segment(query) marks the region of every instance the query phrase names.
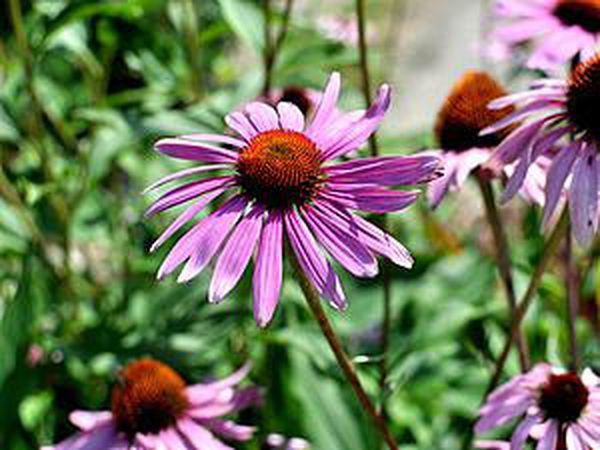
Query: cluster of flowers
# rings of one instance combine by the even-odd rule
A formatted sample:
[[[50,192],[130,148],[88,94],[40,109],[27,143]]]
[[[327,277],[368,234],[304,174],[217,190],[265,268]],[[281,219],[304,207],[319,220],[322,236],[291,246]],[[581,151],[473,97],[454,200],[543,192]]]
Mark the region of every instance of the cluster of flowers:
[[[492,49],[496,55],[534,45],[528,66],[552,71],[569,60],[577,60],[566,79],[540,78],[525,92],[509,95],[487,72],[468,72],[455,85],[439,113],[435,131],[440,148],[409,156],[350,158],[377,129],[390,105],[391,87],[382,85],[373,104],[366,110],[343,113],[336,107],[341,87],[340,75],[334,72],[316,103],[295,89],[278,101],[255,101],[225,117],[230,134],[194,134],[159,140],[155,149],[170,157],[202,163],[165,177],[148,188],[148,192],[181,179],[211,174],[174,187],[160,196],[146,212],[151,215],[190,203],[152,245],[153,252],[218,199],[219,206],[196,222],[173,247],[157,273],[160,280],[182,266],[178,281],[190,281],[216,260],[208,292],[209,302],[220,302],[232,291],[254,256],[253,284],[254,316],[258,325],[265,328],[273,318],[282,287],[284,243],[319,294],[338,310],[346,309],[346,296],[331,259],[357,277],[374,277],[378,272],[377,255],[407,269],[414,263],[408,250],[393,237],[354,212],[359,211],[378,214],[404,210],[418,199],[419,190],[391,189],[426,184],[431,207],[437,206],[449,190],[459,188],[471,174],[484,179],[507,179],[504,201],[518,193],[544,207],[544,224],[548,224],[567,204],[575,238],[585,247],[598,231],[600,117],[595,109],[600,103],[600,56],[592,51],[600,25],[600,1],[589,0],[498,0],[497,12],[506,21],[494,31]],[[50,449],[58,450],[127,449],[229,449],[215,435],[235,440],[249,439],[254,429],[223,420],[222,416],[259,402],[260,396],[256,388],[235,389],[247,372],[246,367],[223,380],[188,387],[172,369],[154,360],[140,360],[127,366],[113,392],[111,412],[75,412],[70,419],[82,432]],[[479,447],[521,449],[529,437],[538,441],[538,450],[565,448],[572,450],[600,449],[600,381],[588,370],[581,375],[560,372],[543,363],[490,394],[475,430],[480,433],[503,425],[516,416],[526,415],[509,443],[485,441]]]

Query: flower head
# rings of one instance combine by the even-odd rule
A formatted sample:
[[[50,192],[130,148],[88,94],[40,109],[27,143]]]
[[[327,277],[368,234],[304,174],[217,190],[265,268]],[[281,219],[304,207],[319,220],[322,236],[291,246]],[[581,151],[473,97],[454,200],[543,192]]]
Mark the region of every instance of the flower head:
[[[521,450],[529,437],[538,441],[538,449],[551,450],[558,449],[573,450],[598,448],[598,438],[600,434],[600,424],[598,420],[600,409],[600,380],[590,369],[586,369],[581,377],[574,373],[563,372],[546,364],[539,364],[529,372],[516,377],[490,394],[480,412],[480,418],[474,428],[477,434],[505,425],[516,417],[523,417],[512,436],[510,449]]]
[[[151,247],[156,249],[220,195],[228,196],[218,209],[197,222],[175,245],[160,268],[158,275],[161,279],[185,263],[178,280],[187,281],[199,274],[219,252],[209,291],[209,302],[221,301],[235,286],[255,252],[253,286],[255,320],[264,327],[271,319],[278,301],[282,280],[282,260],[284,241],[286,236],[302,268],[320,293],[337,309],[345,309],[346,301],[341,283],[324,251],[353,275],[370,278],[378,273],[376,255],[383,255],[402,267],[411,267],[412,259],[407,250],[392,237],[352,212],[356,210],[378,213],[402,210],[417,200],[418,191],[392,190],[390,186],[426,183],[437,176],[439,159],[429,156],[368,158],[338,163],[332,161],[361,147],[378,127],[390,104],[390,87],[382,86],[375,101],[368,110],[341,114],[335,109],[340,90],[340,76],[333,73],[310,123],[295,105],[281,101],[275,108],[260,102],[249,103],[242,112],[234,112],[226,117],[226,123],[239,137],[219,135],[194,135],[162,140],[156,144],[157,150],[173,157],[201,162],[201,166],[181,171],[158,181],[150,189],[181,178],[205,172],[223,171],[221,175],[192,181],[166,192],[147,210],[150,215],[187,202],[193,202],[165,231]]]
[[[428,198],[430,205],[434,208],[438,206],[449,190],[457,190],[464,184],[470,173],[489,159],[492,151],[506,135],[506,130],[483,136],[479,132],[509,115],[515,110],[511,107],[492,111],[486,106],[493,100],[505,96],[506,92],[500,84],[486,72],[476,71],[467,71],[454,85],[438,113],[434,130],[439,149],[429,150],[423,153],[437,156],[443,161],[443,176],[431,183],[428,190]],[[534,192],[536,180],[532,176],[528,181],[526,188]]]
[[[245,442],[253,435],[254,428],[236,424],[222,417],[260,402],[260,392],[254,387],[239,389],[235,387],[247,374],[249,367],[245,366],[227,378],[209,383],[187,386],[182,378],[168,366],[153,359],[141,359],[131,363],[120,373],[118,384],[113,388],[111,410],[98,412],[76,411],[71,414],[70,421],[81,430],[73,436],[55,446],[44,447],[43,450],[91,450],[112,448],[127,450],[177,450],[185,448],[220,449],[231,449],[219,440],[220,438]]]
[[[600,54],[575,67],[568,80],[548,79],[537,81],[529,91],[512,95],[494,101],[489,105],[492,109],[515,105],[516,112],[483,131],[483,133],[494,133],[505,128],[520,124],[496,149],[489,163],[489,167],[501,167],[508,164],[517,164],[509,180],[503,197],[504,201],[510,199],[521,187],[532,165],[552,149],[554,154],[547,175],[545,190],[544,225],[553,217],[561,198],[566,195],[569,205],[574,235],[583,246],[588,245],[598,229],[598,182],[599,173],[598,152],[600,141],[600,121],[595,111],[596,106],[600,100]],[[569,143],[563,141],[568,135],[571,139]]]
[[[525,44],[532,45],[533,51],[527,61],[527,67],[554,72],[579,53],[585,58],[592,54],[600,32],[600,0],[535,0],[531,1],[513,0],[496,0],[496,13],[499,23],[492,32],[488,52],[493,57],[500,59],[507,59],[513,50]]]

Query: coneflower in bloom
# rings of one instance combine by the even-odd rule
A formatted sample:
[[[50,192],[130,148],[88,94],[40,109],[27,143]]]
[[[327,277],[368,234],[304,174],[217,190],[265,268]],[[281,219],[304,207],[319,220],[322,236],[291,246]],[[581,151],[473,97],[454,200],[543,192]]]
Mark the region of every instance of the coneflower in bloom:
[[[506,95],[506,91],[487,73],[478,71],[468,71],[455,83],[438,114],[435,126],[435,135],[440,149],[427,151],[424,154],[432,154],[440,157],[443,162],[443,176],[431,183],[428,188],[428,199],[431,206],[436,208],[449,190],[456,190],[462,186],[472,171],[488,160],[492,150],[502,139],[502,134],[492,135],[483,137],[479,134],[481,130],[505,117],[514,110],[510,107],[503,110],[493,111],[488,109],[487,105],[493,100]]]
[[[589,369],[585,369],[581,377],[574,373],[563,372],[547,364],[538,364],[530,372],[517,376],[491,393],[480,411],[480,418],[475,426],[475,432],[479,434],[507,424],[515,418],[523,418],[512,435],[510,450],[522,450],[529,437],[538,441],[537,450],[594,450],[600,448],[600,379]]]
[[[220,440],[246,441],[252,437],[255,428],[237,424],[223,417],[260,402],[260,393],[256,387],[236,388],[249,372],[247,365],[228,377],[205,384],[186,385],[183,379],[169,366],[152,359],[142,359],[130,363],[120,374],[119,381],[112,391],[111,411],[75,411],[70,416],[70,420],[80,431],[73,436],[54,446],[43,447],[42,450],[178,450],[191,448],[206,450],[234,450]]]
[[[600,98],[600,54],[577,65],[566,81],[558,79],[543,79],[535,82],[530,90],[498,99],[490,103],[489,108],[496,109],[517,106],[514,113],[483,131],[483,133],[496,133],[500,130],[519,124],[495,151],[487,166],[494,168],[516,163],[515,171],[510,178],[503,196],[504,201],[510,199],[521,187],[530,168],[538,158],[553,148],[556,153],[547,174],[546,190],[543,223],[547,224],[554,214],[562,196],[567,195],[574,235],[581,245],[588,245],[598,229],[598,157],[600,133],[600,121],[598,113]],[[565,142],[568,136],[571,142]]]
[[[600,31],[600,0],[496,0],[495,14],[499,23],[492,32],[489,40],[490,45],[486,53],[501,60],[514,56],[514,50],[523,45],[532,45],[531,54],[526,63],[528,67],[555,73],[580,52],[584,59],[593,54]]]
[[[175,173],[155,183],[150,189],[181,178],[204,172],[225,171],[221,175],[190,182],[165,193],[148,209],[149,215],[192,201],[191,205],[170,225],[152,246],[153,251],[221,194],[228,195],[222,205],[213,213],[201,219],[176,243],[159,270],[158,277],[163,278],[185,263],[178,280],[184,282],[198,275],[219,252],[209,289],[209,302],[220,302],[237,284],[255,252],[256,256],[253,279],[254,315],[259,326],[265,326],[271,319],[278,301],[282,282],[284,241],[286,237],[301,267],[320,294],[339,310],[346,308],[346,298],[340,281],[324,251],[356,277],[374,277],[378,271],[376,255],[383,255],[402,267],[412,267],[413,261],[408,251],[392,237],[351,211],[359,210],[374,213],[383,213],[405,209],[417,199],[419,190],[391,190],[389,186],[422,184],[437,176],[439,160],[431,156],[366,158],[337,163],[333,161],[362,146],[379,125],[390,105],[390,88],[386,84],[380,88],[376,100],[368,110],[340,114],[335,112],[340,89],[340,75],[333,73],[309,124],[296,106],[282,101],[276,108],[257,102],[246,105],[244,112],[232,112],[224,121],[240,136],[210,135],[194,135],[162,140],[156,144],[157,150],[173,157],[205,163],[200,166]]]

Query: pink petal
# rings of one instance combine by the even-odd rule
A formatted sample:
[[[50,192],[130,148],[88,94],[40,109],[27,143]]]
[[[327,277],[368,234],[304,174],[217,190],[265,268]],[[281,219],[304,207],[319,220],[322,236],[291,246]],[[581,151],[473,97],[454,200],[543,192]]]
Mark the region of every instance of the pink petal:
[[[218,259],[209,288],[209,302],[219,302],[233,289],[241,277],[249,262],[261,232],[264,211],[261,206],[256,206],[249,214],[242,218],[224,247],[221,254]]]
[[[191,205],[173,221],[150,247],[150,252],[153,252],[157,249],[186,223],[198,214],[212,201],[228,189],[228,186],[224,186],[209,193],[197,200]]]
[[[377,213],[384,213],[403,210],[414,203],[421,192],[415,190],[409,191],[398,191],[366,185],[347,185],[335,183],[328,183],[328,189],[320,193],[321,197],[326,199],[333,200],[347,208],[355,210]]]
[[[289,211],[284,215],[284,220],[288,237],[291,245],[298,259],[298,262],[305,274],[320,294],[331,303],[334,308],[341,310],[346,308],[346,299],[339,279],[331,265],[323,255],[306,225],[299,217],[297,212],[293,211]]]
[[[359,159],[330,166],[325,169],[331,181],[351,183],[370,183],[382,185],[407,185],[425,183],[437,178],[441,160],[433,156],[400,156],[398,157],[386,157]]]
[[[112,413],[109,411],[103,411],[97,412],[77,410],[72,412],[69,416],[69,420],[76,426],[83,431],[88,431],[101,425],[105,425],[112,420]]]
[[[596,147],[592,145],[587,145],[583,153],[577,160],[573,169],[573,176],[569,199],[570,212],[574,236],[582,246],[587,247],[591,242],[598,228],[598,160]]]
[[[186,169],[179,171],[173,173],[165,177],[160,179],[149,186],[141,193],[146,194],[150,192],[163,185],[178,179],[186,177],[192,175],[205,172],[210,171],[225,169],[232,169],[233,167],[228,164],[213,164],[211,165],[204,165]]]
[[[233,163],[237,161],[238,153],[230,150],[202,143],[203,144],[187,140],[174,138],[160,139],[155,145],[156,150],[160,152],[175,158],[212,163]]]
[[[181,263],[187,259],[198,250],[202,251],[207,249],[198,249],[199,244],[207,239],[206,234],[212,235],[208,238],[214,238],[213,228],[215,228],[215,224],[232,225],[230,222],[239,216],[245,206],[245,201],[239,197],[234,197],[229,200],[216,212],[202,219],[178,241],[165,259],[160,268],[157,275],[160,280],[177,268]]]
[[[207,217],[203,221],[204,225],[194,238],[194,247],[189,255],[189,259],[178,277],[178,283],[187,282],[202,272],[219,249],[240,217],[247,204],[247,200],[242,197],[234,197],[218,211]]]
[[[318,201],[314,206],[316,212],[320,213],[320,219],[325,222],[329,221],[330,225],[345,230],[350,234],[355,236],[372,251],[386,257],[399,266],[406,268],[411,268],[414,262],[407,249],[391,236],[364,219],[348,212],[331,203],[323,201]]]
[[[303,208],[301,211],[301,216],[310,227],[316,238],[325,248],[332,257],[341,264],[344,268],[357,277],[374,277],[378,272],[377,261],[367,248],[356,238],[343,231],[343,228],[338,228],[329,226],[330,222],[321,220],[318,212],[312,208]]]
[[[194,446],[195,450],[221,450],[227,447],[217,441],[217,439],[206,429],[189,418],[184,418],[178,421],[177,426],[180,431]]]
[[[335,110],[340,91],[341,83],[340,74],[336,72],[332,73],[324,90],[321,101],[317,107],[315,114],[305,133],[310,138],[314,138],[314,134],[319,132],[321,128],[325,126],[330,120]]]
[[[260,240],[253,279],[254,317],[257,324],[261,327],[266,326],[271,320],[279,299],[282,282],[283,223],[281,214],[277,212],[270,212],[266,221]]]
[[[555,450],[557,437],[558,437],[558,425],[556,421],[550,419],[549,425],[546,430],[546,434],[540,438],[536,447],[536,450]]]
[[[209,178],[191,182],[170,190],[161,196],[146,210],[145,215],[147,217],[166,210],[200,196],[221,188],[231,187],[235,182],[235,176],[223,176],[219,177]]]
[[[377,97],[361,119],[350,126],[348,128],[340,140],[329,147],[323,149],[325,160],[330,160],[335,159],[353,150],[360,148],[375,131],[384,117],[391,103],[391,88],[387,85],[382,85],[379,90]]]
[[[179,138],[193,141],[202,142],[215,142],[230,145],[235,147],[242,148],[246,146],[245,142],[227,135],[211,134],[199,134],[191,134],[179,136]]]
[[[216,419],[207,422],[207,425],[214,433],[224,437],[227,439],[239,441],[247,441],[251,439],[256,430],[255,427],[240,425],[232,421],[227,421]]]
[[[543,227],[546,228],[559,202],[567,178],[571,172],[576,158],[580,152],[581,146],[579,142],[575,142],[566,147],[555,156],[546,178],[545,199],[545,205],[543,217]]]
[[[540,418],[537,416],[532,416],[528,415],[519,425],[514,432],[511,439],[511,450],[522,450],[523,447],[528,439],[529,433],[532,427],[540,422]]]
[[[253,102],[246,105],[245,110],[248,114],[250,121],[259,132],[269,131],[279,129],[279,118],[275,110],[269,105],[258,102]]]
[[[225,119],[226,124],[233,130],[236,132],[248,142],[252,140],[259,133],[246,116],[246,115],[240,112],[233,112],[226,116]]]
[[[277,110],[279,114],[279,120],[282,130],[289,130],[299,132],[303,131],[305,123],[304,116],[298,107],[292,103],[286,102],[280,102],[277,106]]]
[[[186,387],[186,394],[190,402],[194,407],[213,399],[219,395],[222,391],[233,387],[242,381],[248,374],[251,368],[251,364],[246,363],[236,371],[227,377],[210,383],[202,383]]]

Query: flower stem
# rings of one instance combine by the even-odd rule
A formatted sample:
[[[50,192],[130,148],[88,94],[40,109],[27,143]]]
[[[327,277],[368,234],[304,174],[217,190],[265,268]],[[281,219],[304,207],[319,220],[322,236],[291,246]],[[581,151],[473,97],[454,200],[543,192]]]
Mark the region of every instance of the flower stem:
[[[517,336],[522,321],[538,289],[547,267],[553,256],[555,255],[561,241],[568,229],[569,220],[567,208],[565,208],[559,221],[545,244],[540,260],[535,269],[526,291],[521,301],[517,306],[512,316],[512,320],[509,334],[504,347],[496,362],[493,374],[487,388],[487,393],[491,392],[497,385],[499,381],[513,342]]]
[[[364,0],[356,0],[356,13],[358,28],[359,61],[361,74],[363,97],[368,108],[371,102],[371,81],[368,60],[368,48],[366,42],[366,24]],[[371,154],[373,156],[378,156],[379,150],[376,135],[374,132],[369,139]]]
[[[264,81],[262,91],[264,97],[268,98],[272,85],[273,72],[279,51],[287,35],[293,6],[293,0],[286,0],[282,19],[282,23],[276,38],[273,42],[271,30],[272,18],[271,0],[262,0],[264,20],[265,24],[264,33],[265,40],[263,56],[264,70]]]
[[[381,434],[390,450],[398,450],[399,448],[385,421],[377,411],[374,405],[369,398],[362,385],[348,356],[344,350],[328,319],[324,310],[321,305],[320,296],[299,265],[294,255],[292,257],[292,262],[296,272],[300,286],[314,316],[335,357],[338,364],[364,410],[366,411]]]
[[[574,372],[578,372],[580,366],[576,334],[576,322],[578,314],[579,302],[580,277],[575,259],[573,253],[573,244],[571,235],[569,232],[566,237],[565,254],[565,272],[567,296],[567,324],[569,341],[570,355],[571,353],[570,369]]]
[[[391,300],[392,292],[389,265],[384,261],[382,265],[383,301],[383,317],[381,327],[380,351],[381,357],[379,361],[379,386],[381,398],[381,412],[384,418],[386,414],[385,403],[385,392],[388,374],[387,357],[389,346],[389,338],[391,326]],[[366,42],[366,25],[364,0],[356,0],[356,14],[358,26],[359,50],[359,54],[362,84],[362,89],[365,103],[367,107],[371,104],[371,83],[368,59],[368,48]],[[376,133],[373,133],[369,139],[371,157],[376,157],[380,155]],[[382,229],[387,230],[388,226],[387,215],[382,215],[380,221],[380,225]]]
[[[493,234],[496,256],[499,272],[509,305],[509,310],[512,316],[516,307],[516,297],[512,273],[508,242],[504,226],[499,213],[491,183],[484,175],[478,173],[476,177],[483,199],[486,212],[486,216]],[[520,328],[519,327],[516,341],[519,354],[519,359],[522,372],[528,371],[529,366],[529,361],[526,341]]]

